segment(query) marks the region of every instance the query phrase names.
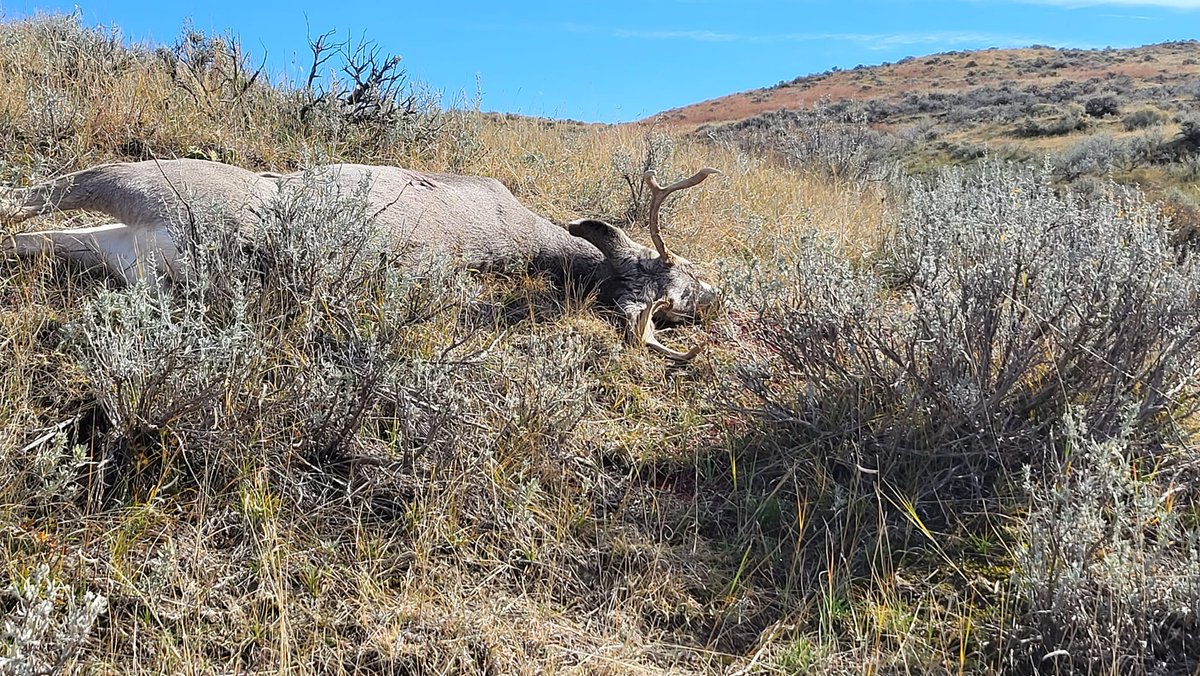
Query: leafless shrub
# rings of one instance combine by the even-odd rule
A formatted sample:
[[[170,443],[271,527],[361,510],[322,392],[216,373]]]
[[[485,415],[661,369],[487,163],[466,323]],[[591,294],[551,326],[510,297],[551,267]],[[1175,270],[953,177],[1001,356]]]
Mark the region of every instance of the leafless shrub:
[[[447,123],[435,94],[410,81],[399,55],[383,54],[377,43],[364,39],[348,38],[339,42],[332,42],[333,31],[309,39],[313,61],[301,92],[306,100],[298,110],[299,120],[307,125],[338,127],[343,124],[371,127],[389,135],[386,143],[418,148],[434,141]],[[334,72],[326,78],[321,72],[325,68],[331,68]]]

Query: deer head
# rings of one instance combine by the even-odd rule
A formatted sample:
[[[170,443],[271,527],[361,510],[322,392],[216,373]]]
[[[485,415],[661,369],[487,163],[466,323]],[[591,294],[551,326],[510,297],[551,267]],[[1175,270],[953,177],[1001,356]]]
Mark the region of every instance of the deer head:
[[[641,245],[630,238],[620,229],[601,221],[587,219],[571,222],[568,228],[571,234],[587,240],[603,253],[616,274],[601,292],[622,314],[626,322],[626,337],[629,342],[639,344],[670,358],[685,361],[695,358],[703,348],[699,344],[683,352],[663,345],[656,336],[656,321],[674,323],[696,319],[717,301],[717,289],[697,278],[694,263],[668,250],[661,237],[659,212],[664,201],[671,193],[697,185],[709,176],[721,172],[706,167],[691,177],[663,187],[659,185],[653,171],[647,171],[643,178],[651,193],[648,222],[654,249]]]

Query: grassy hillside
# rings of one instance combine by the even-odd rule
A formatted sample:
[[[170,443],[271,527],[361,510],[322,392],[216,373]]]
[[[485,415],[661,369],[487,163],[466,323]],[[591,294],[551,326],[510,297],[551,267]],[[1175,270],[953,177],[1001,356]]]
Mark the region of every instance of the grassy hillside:
[[[1200,43],[1193,41],[1151,45],[1129,49],[1082,50],[1037,46],[1021,49],[996,49],[952,52],[909,58],[897,62],[804,76],[770,87],[738,93],[660,113],[654,118],[687,126],[737,121],[768,112],[806,108],[823,101],[852,100],[872,102],[893,122],[905,122],[930,112],[945,112],[945,102],[974,96],[980,104],[988,91],[1007,91],[1019,98],[1021,93],[1041,94],[1040,99],[1064,101],[1120,92],[1133,100],[1168,105],[1194,97],[1200,77]],[[917,108],[905,110],[905,103]]]
[[[807,161],[814,145],[834,145],[847,159],[860,165],[882,157],[901,163],[907,172],[928,172],[949,164],[970,164],[987,155],[1037,166],[1050,164],[1058,180],[1086,190],[1107,179],[1140,187],[1162,202],[1179,226],[1190,231],[1200,226],[1200,71],[1200,43],[1189,41],[1125,49],[1086,50],[1041,48],[946,53],[905,59],[901,62],[802,77],[765,89],[741,93],[660,114],[655,120],[678,129],[739,144],[751,151]]]
[[[191,284],[168,291],[119,288],[46,262],[4,264],[0,292],[0,672],[163,673],[1193,673],[1200,639],[1200,521],[1194,432],[1200,269],[1154,202],[1105,184],[1085,192],[1063,189],[1056,175],[988,159],[972,169],[931,168],[920,179],[853,144],[808,143],[804,153],[657,128],[588,126],[440,109],[408,83],[356,97],[352,85],[316,90],[257,77],[232,40],[187,32],[173,47],[126,49],[117,36],[59,17],[0,24],[0,177],[18,186],[104,161],[194,156],[276,171],[341,160],[496,176],[531,208],[560,223],[584,215],[610,219],[644,242],[637,178],[646,167],[672,178],[711,165],[726,172],[673,202],[663,227],[672,248],[699,262],[725,295],[724,310],[698,325],[664,333],[667,342],[710,344],[703,357],[683,367],[622,345],[615,320],[524,275],[472,276],[434,259],[399,268],[367,246],[371,224],[352,199],[313,192],[283,196],[262,224],[275,237],[269,278],[208,219],[209,238],[189,241]],[[55,214],[8,230],[89,219]]]

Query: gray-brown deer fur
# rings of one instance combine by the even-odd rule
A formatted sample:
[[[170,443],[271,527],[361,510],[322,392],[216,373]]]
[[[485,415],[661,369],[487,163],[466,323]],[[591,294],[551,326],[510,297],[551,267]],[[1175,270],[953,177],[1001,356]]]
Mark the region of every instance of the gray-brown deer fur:
[[[595,293],[600,302],[625,316],[628,338],[676,359],[690,359],[699,351],[678,352],[662,346],[654,336],[654,320],[680,321],[692,318],[717,299],[713,288],[696,277],[691,262],[666,250],[658,233],[657,210],[668,193],[697,184],[715,170],[704,170],[692,178],[661,189],[649,173],[645,179],[653,194],[651,224],[656,250],[637,243],[616,227],[598,220],[578,220],[563,228],[527,210],[500,182],[490,178],[420,172],[393,167],[340,164],[318,169],[317,177],[349,196],[369,184],[368,205],[377,225],[398,248],[413,245],[447,251],[473,269],[495,269],[524,264],[536,272],[550,275],[558,285]],[[277,194],[282,184],[303,179],[303,174],[258,174],[235,166],[200,160],[183,159],[100,165],[24,189],[7,189],[0,197],[0,215],[13,222],[56,211],[83,209],[105,213],[117,222],[85,228],[22,233],[6,238],[5,253],[19,257],[51,255],[104,271],[126,284],[145,278],[177,278],[179,254],[171,235],[203,208],[219,204],[223,220],[243,232],[252,233],[261,222],[257,212]]]

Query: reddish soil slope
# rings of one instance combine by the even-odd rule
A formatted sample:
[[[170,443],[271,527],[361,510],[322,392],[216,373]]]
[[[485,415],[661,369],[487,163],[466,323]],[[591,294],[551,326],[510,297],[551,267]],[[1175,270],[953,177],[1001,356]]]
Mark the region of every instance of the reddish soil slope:
[[[806,76],[771,87],[734,94],[663,112],[648,119],[686,125],[741,120],[763,112],[804,107],[822,100],[853,99],[899,99],[911,92],[958,91],[1005,84],[1052,86],[1058,81],[1127,77],[1135,84],[1160,84],[1200,74],[1200,41],[1187,41],[1161,44],[1129,49],[1079,50],[1035,46],[1023,49],[993,49],[970,52],[952,52],[920,57],[910,57],[899,62]]]

